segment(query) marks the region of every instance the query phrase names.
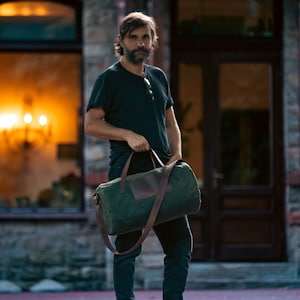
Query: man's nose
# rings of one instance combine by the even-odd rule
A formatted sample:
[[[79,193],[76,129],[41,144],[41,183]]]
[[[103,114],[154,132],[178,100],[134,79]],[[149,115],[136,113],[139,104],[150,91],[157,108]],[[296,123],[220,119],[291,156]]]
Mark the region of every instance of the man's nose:
[[[137,42],[137,46],[141,47],[145,47],[145,44],[143,40],[142,39],[138,39]]]

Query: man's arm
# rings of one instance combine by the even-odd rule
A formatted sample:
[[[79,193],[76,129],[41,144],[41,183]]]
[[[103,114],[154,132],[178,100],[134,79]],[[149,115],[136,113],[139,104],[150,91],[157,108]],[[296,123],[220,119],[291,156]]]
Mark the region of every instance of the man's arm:
[[[92,108],[87,111],[85,115],[84,126],[85,133],[100,139],[122,141],[126,141],[133,150],[137,152],[148,151],[150,148],[148,141],[144,137],[129,130],[124,129],[113,126],[105,121],[105,114],[104,110],[100,107],[96,108]]]
[[[173,107],[171,107],[166,110],[166,124],[168,140],[170,145],[170,148],[172,156],[169,161],[168,163],[173,162],[171,161],[182,159],[182,149],[181,134],[174,112]]]

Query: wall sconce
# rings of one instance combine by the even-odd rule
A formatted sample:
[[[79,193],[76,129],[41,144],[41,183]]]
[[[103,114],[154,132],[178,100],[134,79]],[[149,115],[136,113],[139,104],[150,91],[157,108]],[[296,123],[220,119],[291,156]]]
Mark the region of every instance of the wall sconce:
[[[41,115],[36,119],[31,111],[32,109],[32,101],[24,100],[25,106],[24,114],[22,116],[15,113],[8,113],[0,114],[0,130],[4,138],[9,145],[16,145],[20,148],[24,149],[28,149],[35,145],[47,142],[51,135],[51,128],[49,124],[48,119],[46,115]]]

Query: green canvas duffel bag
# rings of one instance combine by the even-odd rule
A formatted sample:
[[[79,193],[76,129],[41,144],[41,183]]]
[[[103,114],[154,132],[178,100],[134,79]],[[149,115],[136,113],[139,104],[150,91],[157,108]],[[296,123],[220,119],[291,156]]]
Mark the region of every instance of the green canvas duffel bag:
[[[101,183],[96,189],[93,197],[95,204],[97,221],[99,225],[102,236],[108,248],[116,254],[120,254],[114,248],[111,244],[107,235],[116,235],[138,230],[144,229],[142,234],[137,244],[126,252],[131,251],[142,243],[153,226],[192,213],[196,212],[200,209],[201,201],[201,195],[195,175],[190,166],[185,162],[181,160],[164,166],[153,149],[149,152],[155,167],[154,159],[161,165],[149,171],[126,176],[134,152],[131,153],[122,171],[121,177],[115,179],[105,183]]]

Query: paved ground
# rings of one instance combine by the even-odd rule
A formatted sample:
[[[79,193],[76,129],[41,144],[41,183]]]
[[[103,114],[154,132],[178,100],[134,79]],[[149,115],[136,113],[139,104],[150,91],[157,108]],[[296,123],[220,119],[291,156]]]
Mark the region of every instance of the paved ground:
[[[216,290],[190,291],[186,291],[184,298],[186,300],[300,300],[300,289],[257,289],[253,290]],[[108,291],[106,292],[75,292],[53,293],[30,293],[8,294],[0,294],[0,299],[3,300],[111,300],[115,299],[113,292]],[[161,300],[161,292],[157,291],[136,291],[136,300]]]

